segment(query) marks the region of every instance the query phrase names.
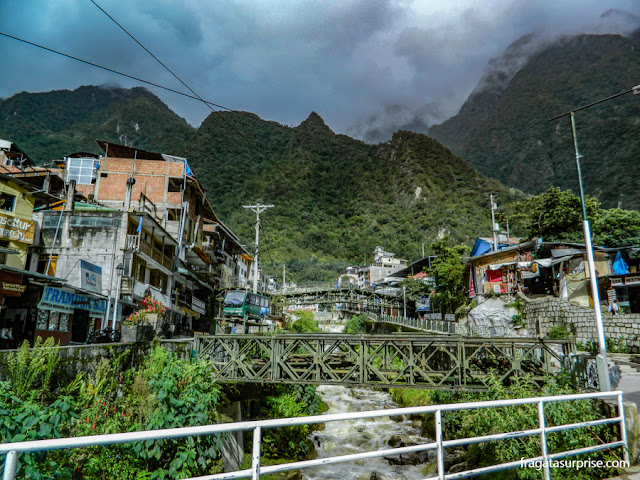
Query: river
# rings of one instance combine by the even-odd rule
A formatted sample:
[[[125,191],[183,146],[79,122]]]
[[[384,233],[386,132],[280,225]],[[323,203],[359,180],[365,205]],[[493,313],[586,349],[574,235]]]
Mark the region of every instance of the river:
[[[397,422],[388,417],[327,423],[323,430],[314,431],[311,436],[316,448],[317,457],[322,458],[391,448],[388,443],[394,436],[399,436],[406,442],[413,444],[428,443],[432,440],[420,436],[420,428],[407,418]],[[387,460],[382,457],[375,459],[369,459],[329,465],[302,470],[302,478],[308,480],[407,480],[422,479],[429,476],[436,476],[437,470],[435,463],[425,463],[417,465],[393,465]],[[323,385],[317,388],[317,392],[328,406],[327,414],[398,408],[389,393],[385,391],[362,388]],[[342,332],[344,325],[332,322],[323,322],[320,326],[324,331],[335,333]]]
[[[319,458],[391,448],[388,443],[393,436],[400,436],[406,443],[411,442],[415,444],[430,443],[429,439],[420,436],[420,429],[405,417],[402,421],[395,421],[386,416],[380,418],[326,423],[324,430],[313,432],[312,437]],[[387,459],[381,458],[329,465],[303,470],[303,478],[309,480],[406,480],[420,479],[430,476],[435,476],[436,468],[434,463],[425,463],[417,465],[391,465]],[[317,390],[329,408],[326,414],[330,414],[394,408],[399,408],[387,392],[363,388],[332,386],[321,386]]]

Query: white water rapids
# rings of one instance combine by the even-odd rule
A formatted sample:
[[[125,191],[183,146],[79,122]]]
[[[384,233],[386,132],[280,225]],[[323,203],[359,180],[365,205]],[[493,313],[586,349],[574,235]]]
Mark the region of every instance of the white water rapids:
[[[326,423],[323,430],[314,431],[311,436],[314,442],[318,458],[322,458],[391,448],[388,443],[392,436],[399,436],[413,444],[428,443],[432,440],[420,436],[420,430],[407,417],[398,423],[388,417]],[[436,463],[425,463],[417,465],[391,465],[387,459],[376,458],[322,466],[302,470],[302,478],[308,480],[415,480],[437,475]],[[317,392],[328,406],[327,414],[398,408],[398,406],[387,392],[361,388],[323,385],[317,388]],[[331,322],[323,323],[319,326],[325,331],[335,333],[343,331],[343,325]]]
[[[392,436],[399,435],[415,444],[430,443],[429,439],[420,436],[420,431],[406,418],[399,422],[394,421],[387,417],[326,423],[324,430],[313,432],[312,437],[319,458],[385,449],[390,449],[388,442]],[[435,463],[427,463],[416,465],[391,465],[388,460],[381,457],[376,459],[369,459],[329,465],[302,470],[303,478],[309,480],[407,480],[420,479],[430,476],[435,476]],[[351,388],[336,386],[320,386],[318,392],[329,407],[327,414],[398,408],[388,393],[364,388]]]

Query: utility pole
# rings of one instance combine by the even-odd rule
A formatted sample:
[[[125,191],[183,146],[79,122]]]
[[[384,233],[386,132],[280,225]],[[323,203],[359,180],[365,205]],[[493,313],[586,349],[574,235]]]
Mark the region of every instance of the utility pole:
[[[243,206],[243,208],[247,208],[251,210],[256,213],[256,222],[255,226],[256,232],[255,249],[254,268],[254,272],[253,293],[257,293],[258,279],[258,271],[259,249],[259,240],[260,218],[260,214],[264,211],[269,208],[273,208],[275,205],[263,205],[260,204],[256,205],[251,205]]]
[[[286,264],[283,263],[283,277],[282,284],[283,282],[282,290],[284,294],[286,291]]]
[[[493,251],[498,250],[497,236],[497,232],[499,229],[495,221],[495,211],[497,208],[497,204],[494,203],[493,196],[494,195],[490,194],[491,212],[492,223],[493,241],[494,246]]]
[[[594,305],[594,310],[599,347],[599,353],[596,358],[599,382],[601,391],[611,391],[606,346],[606,340],[603,321],[600,306],[600,300],[597,281],[597,273],[595,270],[593,248],[589,221],[588,221],[582,180],[580,160],[582,156],[579,152],[577,139],[575,119],[575,112],[589,108],[630,93],[636,94],[640,94],[640,85],[637,85],[632,88],[569,111],[550,119],[551,122],[566,116],[570,116],[573,143],[579,183],[583,222],[583,232],[587,254],[587,258],[592,298]]]

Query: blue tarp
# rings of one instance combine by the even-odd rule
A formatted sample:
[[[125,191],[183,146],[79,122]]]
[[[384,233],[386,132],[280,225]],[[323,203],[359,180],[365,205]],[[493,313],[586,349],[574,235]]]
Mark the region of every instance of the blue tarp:
[[[472,257],[484,254],[485,253],[490,252],[492,249],[492,244],[480,238],[478,238],[474,246],[470,256]]]
[[[613,263],[613,270],[614,274],[621,275],[629,273],[629,269],[628,265],[624,260],[620,251],[619,250]]]

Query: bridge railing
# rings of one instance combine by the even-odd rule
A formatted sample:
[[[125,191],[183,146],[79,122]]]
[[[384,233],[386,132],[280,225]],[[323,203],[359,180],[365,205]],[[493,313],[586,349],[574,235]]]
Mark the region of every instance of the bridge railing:
[[[433,318],[438,316],[441,318],[443,314],[435,314],[430,319],[428,314],[425,318],[416,318],[381,314],[370,312],[361,312],[375,321],[380,322],[390,323],[427,332],[441,333],[446,334],[455,334],[465,336],[494,337],[508,336],[509,332],[507,326],[484,326],[456,323],[454,315],[445,314],[443,319]]]
[[[253,433],[252,465],[249,469],[197,477],[198,480],[215,480],[249,478],[256,480],[262,475],[332,464],[432,450],[436,452],[437,476],[439,480],[462,478],[516,468],[524,468],[528,465],[540,465],[547,480],[551,477],[550,462],[566,457],[617,448],[621,448],[625,465],[629,466],[628,444],[621,391],[518,399],[439,405],[326,415],[243,422],[147,431],[8,443],[0,444],[0,455],[5,455],[3,480],[14,480],[16,474],[18,454],[82,447],[97,446],[195,436],[218,435],[232,432],[249,431]],[[349,454],[270,466],[261,466],[263,429],[288,427],[332,422],[418,414],[434,414],[435,440],[430,443]],[[537,411],[537,427],[519,431],[457,439],[446,440],[443,425],[443,414],[447,412],[496,408],[535,404]],[[475,469],[445,474],[445,449],[479,443],[498,442],[508,439],[532,437],[540,437],[540,455]],[[551,403],[589,400],[590,399],[611,399],[617,402],[617,416],[585,422],[547,426],[545,407]],[[556,453],[549,453],[548,437],[557,432],[589,428],[600,425],[613,425],[619,425],[619,439]]]
[[[198,357],[210,362],[216,381],[270,383],[361,385],[388,388],[408,387],[447,390],[486,390],[496,374],[507,385],[513,377],[528,375],[531,381],[542,387],[548,380],[548,376],[556,374],[562,370],[571,371],[569,356],[574,350],[574,344],[568,340],[549,340],[525,338],[489,338],[407,333],[396,333],[388,335],[352,335],[332,333],[285,334],[267,336],[247,335],[196,336],[194,348]]]

